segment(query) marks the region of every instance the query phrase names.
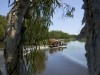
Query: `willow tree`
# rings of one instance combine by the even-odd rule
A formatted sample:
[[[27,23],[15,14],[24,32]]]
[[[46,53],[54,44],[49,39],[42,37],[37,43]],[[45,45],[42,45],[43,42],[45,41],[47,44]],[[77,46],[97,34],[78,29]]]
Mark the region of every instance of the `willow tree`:
[[[23,21],[25,20],[29,20],[29,21],[26,22],[30,25],[31,20],[34,19],[33,22],[33,28],[35,24],[37,24],[36,22],[38,21],[39,17],[41,17],[47,20],[50,20],[53,15],[55,8],[58,8],[63,7],[62,11],[65,12],[67,12],[62,16],[69,17],[67,16],[73,17],[73,14],[72,14],[74,10],[75,9],[71,7],[65,3],[62,3],[62,1],[59,2],[58,0],[14,0],[14,2],[10,5],[10,0],[8,0],[9,6],[13,6],[12,7],[12,8],[7,15],[7,21],[5,33],[6,40],[5,41],[5,49],[4,51],[5,63],[7,74],[8,75],[27,75],[27,72],[24,64],[23,57],[23,46],[22,41],[23,43],[23,37],[24,33],[27,28],[25,26]],[[45,26],[48,26],[50,23],[49,24],[46,20]],[[32,29],[31,31],[29,31],[31,34]],[[34,35],[33,33],[32,35]],[[29,37],[28,39],[30,39]]]
[[[24,18],[23,24],[24,22],[24,24],[27,29],[25,32],[24,36],[23,40],[24,38],[24,44],[27,44],[29,46],[30,44],[30,46],[34,44],[39,46],[40,45],[42,44],[43,46],[43,42],[44,44],[48,37],[48,32],[50,24],[51,24],[53,23],[49,20],[44,18],[39,17],[39,19],[38,17],[36,21],[34,18],[33,16],[33,18],[26,20]],[[32,13],[33,13],[33,12],[32,11]],[[47,26],[47,24],[48,24],[48,25]]]

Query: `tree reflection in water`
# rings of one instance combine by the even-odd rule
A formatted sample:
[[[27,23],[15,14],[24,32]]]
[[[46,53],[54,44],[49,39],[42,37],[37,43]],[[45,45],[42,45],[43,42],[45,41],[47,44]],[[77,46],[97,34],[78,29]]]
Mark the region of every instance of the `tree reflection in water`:
[[[49,51],[50,54],[52,54],[57,51],[63,51],[64,48],[51,48]]]
[[[39,50],[37,51],[36,49],[35,51],[31,51],[29,54],[25,55],[25,61],[27,68],[27,69],[31,75],[32,72],[34,75],[38,74],[41,74],[42,72],[45,68],[45,61],[47,60],[47,56],[46,55],[45,50]]]
[[[29,75],[33,73],[35,75],[41,74],[45,69],[46,67],[45,61],[46,62],[48,58],[47,57],[46,51],[47,51],[51,54],[53,54],[55,52],[59,51],[63,51],[63,48],[58,48],[54,49],[56,48],[52,48],[50,49],[48,50],[50,51],[46,50],[37,50],[39,51],[36,50],[32,51],[28,54],[23,57],[25,57],[25,61],[27,68],[28,73],[31,73]]]

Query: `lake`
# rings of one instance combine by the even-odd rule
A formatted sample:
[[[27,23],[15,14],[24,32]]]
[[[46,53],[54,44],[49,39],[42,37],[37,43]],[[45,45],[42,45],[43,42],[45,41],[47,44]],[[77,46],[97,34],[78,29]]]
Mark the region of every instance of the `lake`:
[[[35,62],[30,62],[33,64],[30,64],[31,70],[33,74],[34,75],[88,75],[87,64],[86,59],[84,54],[86,53],[84,46],[85,44],[84,42],[72,41],[71,41],[67,43],[67,48],[61,49],[63,48],[57,49],[50,49],[50,50],[48,49],[39,51],[34,53],[34,51],[32,54],[34,58],[31,59]]]

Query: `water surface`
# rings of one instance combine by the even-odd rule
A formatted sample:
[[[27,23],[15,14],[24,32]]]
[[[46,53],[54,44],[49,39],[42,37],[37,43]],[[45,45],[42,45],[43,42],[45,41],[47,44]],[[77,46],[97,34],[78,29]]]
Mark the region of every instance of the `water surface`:
[[[38,75],[88,75],[87,67],[86,63],[87,65],[86,59],[84,55],[85,54],[85,50],[84,46],[85,44],[84,42],[72,41],[67,44],[67,48],[61,49],[62,48],[58,49],[43,50],[37,53],[39,54],[35,56],[34,62],[36,70],[34,70],[36,71],[32,70],[33,74]],[[31,67],[33,66],[32,64]]]

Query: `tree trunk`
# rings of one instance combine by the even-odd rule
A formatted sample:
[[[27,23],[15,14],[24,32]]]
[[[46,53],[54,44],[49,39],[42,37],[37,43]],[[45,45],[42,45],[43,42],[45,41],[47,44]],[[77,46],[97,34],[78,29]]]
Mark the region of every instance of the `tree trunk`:
[[[14,5],[10,11],[7,16],[7,22],[5,34],[6,36],[5,49],[4,51],[5,63],[7,75],[26,75],[27,73],[25,70],[25,68],[23,60],[23,52],[22,39],[24,31],[24,26],[22,25],[22,21],[25,13],[29,6],[29,2],[30,4],[29,0],[15,0]]]
[[[84,2],[83,6],[81,7],[85,10],[84,15],[84,17],[82,21],[84,23],[85,23],[86,28],[85,32],[86,30],[86,39],[87,39],[85,47],[86,49],[86,56],[87,60],[88,70],[90,75],[100,75],[100,6],[99,8],[100,4],[100,0],[83,0]]]

